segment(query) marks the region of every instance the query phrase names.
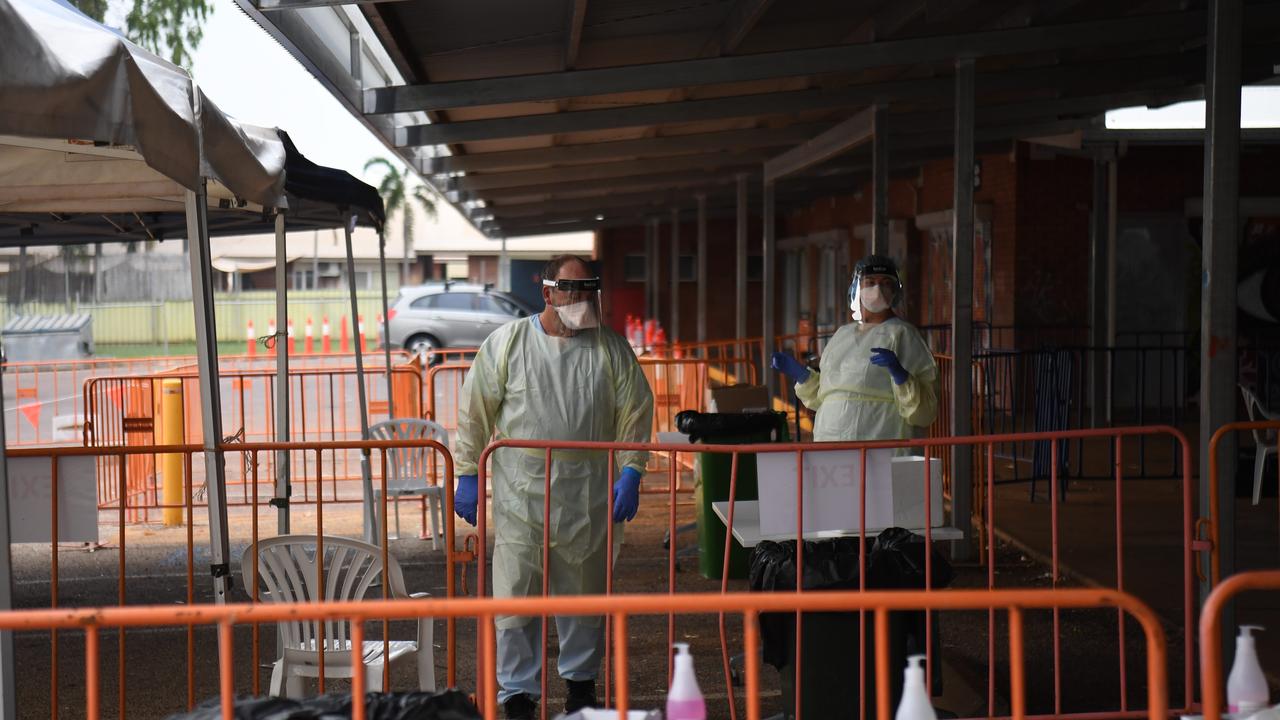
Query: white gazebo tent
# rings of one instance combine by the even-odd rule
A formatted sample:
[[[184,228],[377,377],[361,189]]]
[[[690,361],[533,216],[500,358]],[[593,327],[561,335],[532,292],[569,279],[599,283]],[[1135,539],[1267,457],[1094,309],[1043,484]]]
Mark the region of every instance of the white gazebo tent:
[[[209,510],[211,562],[215,598],[221,602],[230,586],[224,472],[218,444],[222,436],[209,247],[210,234],[241,234],[274,226],[279,250],[284,248],[285,218],[299,226],[345,226],[349,230],[358,219],[381,225],[383,207],[374,189],[343,173],[314,165],[301,156],[283,132],[240,123],[220,111],[197,87],[185,71],[142,49],[58,0],[0,0],[0,245],[60,244],[186,238],[190,249]],[[15,717],[11,634],[0,634],[0,717]],[[0,610],[12,606],[8,525],[0,522]],[[8,514],[3,430],[0,426],[0,513]],[[277,478],[277,496],[288,498],[287,464]],[[280,352],[277,372],[287,378],[287,355]],[[278,305],[284,304],[284,284],[278,284]],[[278,382],[278,391],[288,393],[288,382]],[[279,426],[287,434],[287,415]],[[280,521],[287,526],[287,506]]]

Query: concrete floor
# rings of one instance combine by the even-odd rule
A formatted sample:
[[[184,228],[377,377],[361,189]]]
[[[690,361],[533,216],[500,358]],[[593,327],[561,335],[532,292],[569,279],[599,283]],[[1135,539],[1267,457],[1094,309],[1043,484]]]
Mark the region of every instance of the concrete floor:
[[[1066,478],[1066,498],[1058,505],[1058,561],[1064,582],[1111,587],[1122,577],[1122,587],[1152,607],[1166,620],[1172,674],[1182,672],[1185,649],[1185,576],[1182,568],[1184,488],[1181,475],[1173,476],[1171,445],[1164,441],[1149,441],[1145,449],[1132,440],[1125,442],[1122,454],[1124,478],[1119,487],[1120,526],[1117,522],[1117,484],[1105,476],[1112,458],[1108,445],[1097,442],[1085,446],[1083,456],[1086,479]],[[996,534],[1045,564],[1053,563],[1052,514],[1047,482],[1040,480],[1036,501],[1030,499],[1030,483],[998,484],[995,496]],[[1237,571],[1277,567],[1280,550],[1280,506],[1275,497],[1264,497],[1256,507],[1248,497],[1237,497],[1234,510],[1237,526]],[[1244,595],[1238,604],[1237,623],[1273,624],[1280,615],[1280,593]],[[1258,649],[1275,691],[1280,691],[1280,637],[1259,635]],[[1191,485],[1192,517],[1199,517],[1199,478],[1194,464]],[[1242,493],[1252,484],[1252,449],[1243,458]],[[1198,621],[1198,585],[1193,577],[1193,618]],[[998,463],[997,476],[1009,476],[1008,462]],[[1145,458],[1147,473],[1156,477],[1141,477]]]

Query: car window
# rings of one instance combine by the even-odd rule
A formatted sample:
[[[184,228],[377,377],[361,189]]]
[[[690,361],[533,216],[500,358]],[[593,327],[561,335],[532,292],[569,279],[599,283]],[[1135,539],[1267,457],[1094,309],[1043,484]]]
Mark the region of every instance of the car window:
[[[438,295],[433,294],[423,296],[413,301],[410,307],[413,309],[430,309],[436,307],[435,301]]]
[[[508,297],[497,295],[491,296],[504,308],[507,313],[517,317],[525,317],[529,315],[531,311],[514,300]]]
[[[444,293],[436,296],[437,299],[434,307],[437,309],[452,310],[462,310],[467,311],[472,310],[473,306],[474,293]]]
[[[475,309],[481,312],[514,316],[518,315],[514,306],[500,298],[487,294],[485,295],[476,295]]]

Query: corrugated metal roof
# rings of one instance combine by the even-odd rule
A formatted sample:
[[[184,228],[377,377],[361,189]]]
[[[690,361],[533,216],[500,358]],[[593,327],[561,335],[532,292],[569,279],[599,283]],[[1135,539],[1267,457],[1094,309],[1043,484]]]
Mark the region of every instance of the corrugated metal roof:
[[[65,332],[79,332],[82,328],[91,323],[91,316],[86,313],[67,314],[47,316],[21,315],[10,319],[4,326],[1,332],[6,335],[15,334],[31,334]]]
[[[1118,106],[1168,103],[1203,96],[1205,15],[1204,0],[1150,0],[1128,3],[1111,0],[962,0],[941,3],[898,0],[593,0],[476,0],[470,3],[407,0],[359,6],[374,30],[369,42],[385,47],[412,78],[398,87],[372,89],[369,118],[416,112],[430,112],[430,124],[402,125],[392,139],[409,162],[441,145],[460,158],[457,169],[428,171],[429,180],[490,236],[565,229],[559,222],[572,214],[579,229],[597,229],[599,215],[635,223],[677,189],[733,201],[736,172],[760,173],[760,163],[726,165],[720,155],[772,146],[761,138],[794,125],[813,125],[812,135],[878,104],[894,134],[894,163],[920,163],[950,155],[955,59],[976,58],[976,132],[994,145],[1091,128],[1101,113]],[[1273,78],[1274,33],[1280,26],[1280,1],[1247,0],[1242,75],[1248,83]],[[847,154],[839,167],[815,168],[786,184],[795,193],[777,197],[779,212],[836,182],[822,173],[837,169],[850,180],[870,171]],[[326,53],[288,22],[291,10],[264,15],[248,0],[235,1],[260,23],[293,38],[295,55],[307,65]],[[669,172],[655,159],[702,154],[709,163],[682,160]],[[736,149],[715,135],[754,129]],[[665,144],[663,139],[680,133],[703,137]],[[324,71],[342,88],[341,65]],[[634,178],[620,172],[623,163],[633,166]],[[543,153],[511,152],[545,147]]]

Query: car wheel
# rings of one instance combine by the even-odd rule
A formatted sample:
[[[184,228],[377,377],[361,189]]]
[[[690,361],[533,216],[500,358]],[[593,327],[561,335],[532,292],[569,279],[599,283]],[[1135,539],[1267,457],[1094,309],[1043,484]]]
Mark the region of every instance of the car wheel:
[[[415,335],[405,342],[405,347],[411,354],[416,356],[421,355],[427,361],[433,364],[439,362],[439,358],[435,356],[434,351],[440,348],[440,343],[434,337],[427,335]]]

